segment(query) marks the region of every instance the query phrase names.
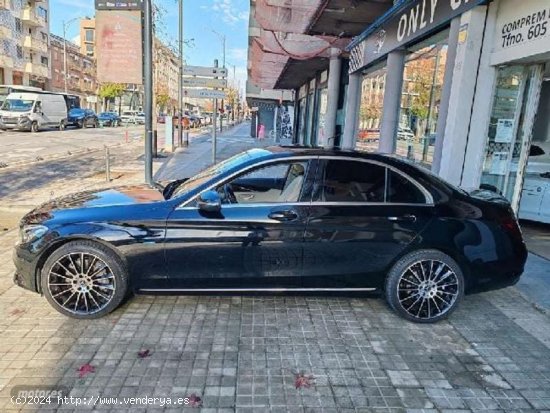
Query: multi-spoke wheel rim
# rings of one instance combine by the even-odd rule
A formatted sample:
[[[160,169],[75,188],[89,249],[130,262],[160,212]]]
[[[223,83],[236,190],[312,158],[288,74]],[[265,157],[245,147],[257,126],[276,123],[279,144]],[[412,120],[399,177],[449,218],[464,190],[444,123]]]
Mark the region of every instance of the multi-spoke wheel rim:
[[[402,274],[399,281],[397,293],[400,305],[404,310],[414,318],[423,319],[431,319],[445,314],[453,307],[459,295],[460,287],[458,278],[454,271],[446,264],[437,260],[422,260],[414,263],[407,268]]]
[[[116,281],[111,269],[102,259],[95,255],[87,253],[78,252],[64,255],[55,262],[50,269],[48,276],[48,288],[52,298],[63,309],[74,314],[93,314],[105,308],[111,301],[115,293]]]

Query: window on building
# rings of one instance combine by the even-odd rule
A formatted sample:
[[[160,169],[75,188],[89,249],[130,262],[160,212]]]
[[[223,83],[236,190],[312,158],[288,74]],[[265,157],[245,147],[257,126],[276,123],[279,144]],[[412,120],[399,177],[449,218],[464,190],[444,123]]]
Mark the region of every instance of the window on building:
[[[0,84],[5,84],[5,78],[4,69],[2,68],[0,68]]]
[[[22,23],[20,19],[16,17],[15,20],[15,26],[16,32],[21,33],[23,32],[23,27]]]
[[[23,59],[23,49],[20,45],[16,46],[16,50],[17,58],[19,59]]]
[[[86,54],[89,56],[93,56],[94,54],[94,49],[93,45],[89,44],[87,44],[86,47]]]
[[[37,8],[37,12],[38,16],[42,17],[45,21],[46,22],[48,22],[48,11],[44,8],[40,6]]]
[[[94,40],[94,30],[92,29],[86,29],[85,32],[85,41],[88,42],[93,42]]]
[[[419,45],[409,50],[406,60],[403,78],[402,96],[396,146],[396,153],[428,167],[432,164],[436,138],[436,133],[441,95],[447,57],[448,31],[443,31]]]
[[[41,64],[47,66],[48,66],[48,58],[44,56],[41,56]]]

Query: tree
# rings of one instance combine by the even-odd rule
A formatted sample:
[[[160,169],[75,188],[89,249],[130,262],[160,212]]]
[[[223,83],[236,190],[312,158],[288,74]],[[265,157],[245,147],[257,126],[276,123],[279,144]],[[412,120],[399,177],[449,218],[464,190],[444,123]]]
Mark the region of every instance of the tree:
[[[166,107],[170,103],[171,99],[166,86],[164,85],[158,85],[155,89],[155,95],[156,105],[159,110],[159,112],[165,112]]]
[[[104,109],[106,106],[106,102],[113,100],[118,97],[120,98],[126,90],[126,85],[121,83],[103,83],[99,88],[98,96],[102,99]]]

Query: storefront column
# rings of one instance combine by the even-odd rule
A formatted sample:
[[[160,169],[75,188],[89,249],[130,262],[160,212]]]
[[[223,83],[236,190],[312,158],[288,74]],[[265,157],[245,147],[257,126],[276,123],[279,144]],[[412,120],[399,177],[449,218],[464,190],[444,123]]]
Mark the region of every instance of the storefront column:
[[[453,75],[459,38],[461,22],[460,17],[455,17],[451,22],[449,34],[449,38],[447,52],[447,57],[440,103],[439,112],[436,130],[436,137],[435,144],[432,167],[432,171],[437,174],[440,169],[442,153],[445,141],[445,132],[449,108],[449,104],[453,80]]]
[[[399,122],[399,115],[401,103],[403,76],[406,51],[402,50],[397,50],[388,54],[387,61],[387,69],[380,132],[379,151],[383,153],[395,153],[396,139]]]
[[[338,107],[338,103],[340,80],[341,68],[342,62],[339,56],[340,51],[337,49],[331,49],[331,54],[327,86],[328,97],[327,100],[327,111],[325,117],[325,128],[323,142],[318,142],[319,146],[330,148],[334,146],[336,127],[336,122]]]
[[[345,120],[342,140],[341,145],[341,149],[354,149],[356,142],[357,125],[359,116],[361,97],[361,81],[362,77],[359,71],[349,75],[349,80],[345,111]]]
[[[478,71],[484,32],[487,6],[479,6],[462,15],[460,22],[463,40],[459,39],[453,73],[449,105],[445,131],[445,141],[442,150],[439,175],[453,184],[460,185],[464,164],[472,113],[472,109],[476,87],[478,80]]]

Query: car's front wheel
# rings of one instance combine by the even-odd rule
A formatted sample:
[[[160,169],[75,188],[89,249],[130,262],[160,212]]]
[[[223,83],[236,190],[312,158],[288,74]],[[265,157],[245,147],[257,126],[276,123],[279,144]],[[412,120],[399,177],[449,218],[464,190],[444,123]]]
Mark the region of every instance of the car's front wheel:
[[[392,309],[408,320],[421,323],[432,323],[445,318],[455,310],[464,294],[464,276],[458,264],[449,256],[439,251],[433,250],[419,250],[406,255],[399,260],[391,269],[386,279],[385,290],[386,299]]]
[[[128,278],[127,271],[123,262],[113,251],[101,244],[95,242],[82,240],[69,242],[53,252],[47,260],[42,270],[41,277],[41,284],[42,290],[48,301],[57,311],[68,316],[81,319],[93,319],[101,317],[109,313],[118,307],[126,295],[128,287]]]

